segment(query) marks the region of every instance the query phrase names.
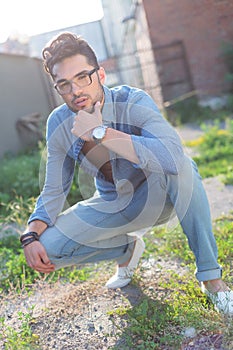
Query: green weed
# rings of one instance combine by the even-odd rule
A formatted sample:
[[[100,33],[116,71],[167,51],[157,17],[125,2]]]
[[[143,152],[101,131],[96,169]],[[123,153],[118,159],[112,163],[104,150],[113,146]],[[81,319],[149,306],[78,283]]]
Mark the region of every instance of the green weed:
[[[40,337],[32,332],[31,323],[33,319],[32,315],[34,306],[32,307],[28,313],[18,312],[18,320],[20,325],[19,329],[16,329],[12,326],[7,325],[4,318],[0,318],[0,339],[4,345],[4,349],[9,350],[22,350],[26,349],[33,350],[39,349],[38,341]]]
[[[173,307],[167,303],[151,299],[150,297],[144,296],[140,303],[131,308],[125,309],[124,317],[127,323],[127,327],[122,330],[122,327],[117,324],[115,317],[119,313],[116,311],[112,312],[111,316],[112,316],[111,320],[119,331],[119,335],[123,338],[125,343],[124,348],[125,350],[136,349],[148,349],[146,350],[155,349],[161,349],[161,346],[170,344],[174,345],[173,350],[180,342],[180,336],[177,331],[179,329],[179,325],[176,319],[172,317]],[[111,349],[119,349],[118,346]]]
[[[157,228],[145,237],[147,249],[144,254],[144,258],[159,256],[171,259],[178,259],[184,265],[188,267],[187,273],[183,277],[172,271],[166,271],[166,279],[163,275],[158,282],[159,288],[165,291],[163,298],[159,298],[146,287],[142,287],[145,293],[138,305],[119,308],[108,313],[114,323],[117,316],[127,321],[127,327],[123,328],[115,324],[126,343],[124,350],[136,349],[141,350],[160,349],[164,347],[178,350],[183,339],[182,330],[189,325],[195,327],[199,332],[204,331],[209,332],[221,329],[226,336],[225,340],[226,344],[230,344],[232,335],[232,324],[226,323],[220,315],[216,315],[212,305],[208,303],[206,297],[201,294],[194,276],[194,257],[188,246],[187,239],[179,226],[169,232],[164,228]],[[15,157],[5,157],[0,163],[0,222],[5,223],[13,222],[20,226],[24,225],[35,204],[35,199],[39,192],[38,174],[41,153],[40,150]],[[66,268],[45,276],[27,267],[24,255],[17,237],[5,235],[0,242],[0,292],[4,293],[12,289],[18,292],[23,289],[28,289],[39,280],[49,283],[59,280],[70,282],[85,281],[90,277],[92,267]],[[233,122],[229,121],[227,130],[220,131],[218,126],[205,130],[205,134],[197,147],[201,155],[196,158],[202,177],[209,176],[221,175],[225,183],[233,183],[232,159],[233,153]],[[214,231],[219,249],[219,262],[224,268],[224,278],[229,283],[233,283],[233,227],[232,218],[221,218],[214,223]],[[1,318],[1,338],[4,342],[4,349],[36,349],[37,343],[37,337],[33,335],[30,327],[31,321],[31,314],[18,314],[21,326],[19,330],[14,329],[6,324],[5,319]],[[72,204],[84,197],[91,195],[93,190],[93,183],[76,170],[68,202]],[[136,276],[137,282],[140,286],[145,282]],[[206,110],[203,116],[207,116],[210,110]]]
[[[213,121],[217,119],[220,120],[224,120],[229,114],[229,108],[227,107],[220,110],[214,111],[209,107],[203,107],[199,105],[197,97],[195,96],[188,97],[184,96],[183,98],[177,98],[170,102],[170,106],[166,108],[166,116],[171,123],[176,126],[184,123],[188,123],[192,122],[200,124],[207,120],[211,120]],[[230,96],[229,99],[230,101]]]
[[[8,201],[13,200],[16,194],[23,196],[23,198],[28,198],[33,196],[37,196],[39,189],[39,183],[38,178],[39,174],[40,154],[37,150],[29,153],[24,154],[20,154],[16,156],[5,156],[0,162],[0,190],[1,196],[8,196]]]
[[[223,130],[219,129],[218,125],[205,129],[204,135],[198,139],[190,142],[187,142],[187,146],[196,147],[198,151],[199,155],[193,158],[197,163],[200,173],[203,178],[216,176],[219,175],[225,184],[233,184],[233,167],[232,163],[233,155],[233,120],[227,122],[227,128]]]
[[[25,225],[29,216],[33,211],[35,202],[43,185],[44,172],[45,152],[42,152],[42,144],[38,149],[28,153],[14,156],[5,156],[0,162],[0,222],[4,223],[15,222],[20,226]],[[89,197],[95,192],[93,179],[89,176],[85,174],[76,165],[73,181],[70,192],[67,198],[68,205],[72,205],[78,201]]]
[[[187,240],[180,226],[179,226],[171,231],[167,231],[165,227],[158,228],[154,228],[145,238],[147,248],[143,256],[146,260],[151,257],[158,256],[166,259],[169,255],[169,260],[172,265],[172,259],[177,259],[187,267],[186,272],[182,275],[177,273],[173,270],[166,270],[166,274],[161,274],[156,289],[150,288],[150,281],[144,281],[136,276],[137,283],[142,290],[144,295],[138,304],[132,307],[131,305],[110,312],[111,319],[118,330],[118,336],[125,341],[124,350],[128,350],[135,349],[140,350],[165,349],[179,349],[184,339],[183,331],[188,327],[194,327],[198,334],[209,334],[221,331],[224,335],[224,340],[225,344],[231,344],[232,327],[232,323],[221,315],[216,313],[213,306],[201,292],[194,275],[194,257],[189,248]],[[227,218],[221,218],[214,223],[214,231],[217,241],[219,249],[219,262],[224,268],[224,278],[226,282],[232,283],[233,273],[233,223],[231,217]],[[126,327],[122,328],[119,324],[119,317],[123,318],[126,323]],[[158,296],[156,290],[163,290],[162,295]],[[117,347],[112,347],[113,350],[119,349]]]
[[[0,222],[6,224],[13,223],[17,224],[18,227],[25,227],[29,216],[29,214],[33,212],[36,201],[36,197],[24,198],[21,196],[16,195],[14,199],[13,199],[9,202],[3,202],[3,200],[0,204]],[[1,199],[1,192],[0,194],[0,201]]]
[[[0,291],[8,291],[9,289],[13,289],[19,291],[22,289],[29,289],[36,281],[41,280],[51,283],[61,280],[64,282],[69,282],[74,283],[78,281],[83,281],[87,280],[90,274],[91,268],[87,266],[80,268],[75,267],[63,268],[49,275],[40,274],[27,266],[24,254],[20,244],[19,239],[15,236],[8,236],[1,239],[0,244]]]
[[[225,61],[227,68],[227,73],[225,77],[225,80],[229,82],[231,86],[231,91],[233,88],[233,47],[232,42],[223,42],[222,45],[222,51],[223,57]]]

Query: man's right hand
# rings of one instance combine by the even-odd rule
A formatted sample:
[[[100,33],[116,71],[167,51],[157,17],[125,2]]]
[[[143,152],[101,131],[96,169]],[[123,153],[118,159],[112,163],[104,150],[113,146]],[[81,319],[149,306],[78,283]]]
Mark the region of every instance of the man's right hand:
[[[24,252],[28,266],[35,270],[39,272],[45,273],[49,273],[54,271],[55,269],[55,265],[51,263],[48,257],[45,249],[42,244],[38,241],[34,241],[26,246],[24,249]]]

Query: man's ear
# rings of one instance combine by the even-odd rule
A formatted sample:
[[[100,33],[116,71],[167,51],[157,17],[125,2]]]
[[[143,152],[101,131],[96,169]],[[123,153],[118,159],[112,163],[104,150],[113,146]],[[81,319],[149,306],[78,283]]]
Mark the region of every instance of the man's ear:
[[[101,84],[104,84],[106,79],[106,73],[103,67],[100,67],[98,71],[98,73]]]

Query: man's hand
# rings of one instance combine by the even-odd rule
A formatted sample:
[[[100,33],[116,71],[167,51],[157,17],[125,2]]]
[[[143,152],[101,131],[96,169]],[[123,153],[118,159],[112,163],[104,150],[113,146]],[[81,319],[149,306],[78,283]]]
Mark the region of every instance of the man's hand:
[[[35,270],[39,272],[48,273],[52,272],[55,270],[55,266],[51,263],[43,246],[39,241],[34,241],[26,246],[24,249],[24,252],[28,266]]]
[[[74,120],[73,127],[71,131],[75,136],[79,137],[85,141],[92,141],[92,133],[93,129],[97,127],[102,125],[102,116],[100,108],[100,103],[99,101],[95,104],[94,108],[94,112],[93,113],[89,113],[84,110],[79,111],[77,115],[75,116]]]

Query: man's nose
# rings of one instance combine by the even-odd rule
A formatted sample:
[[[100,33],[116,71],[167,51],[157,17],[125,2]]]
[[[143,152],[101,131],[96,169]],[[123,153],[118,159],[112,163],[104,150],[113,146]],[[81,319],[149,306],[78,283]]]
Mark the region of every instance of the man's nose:
[[[83,88],[79,86],[74,82],[72,82],[71,85],[72,92],[76,95],[79,95]]]

